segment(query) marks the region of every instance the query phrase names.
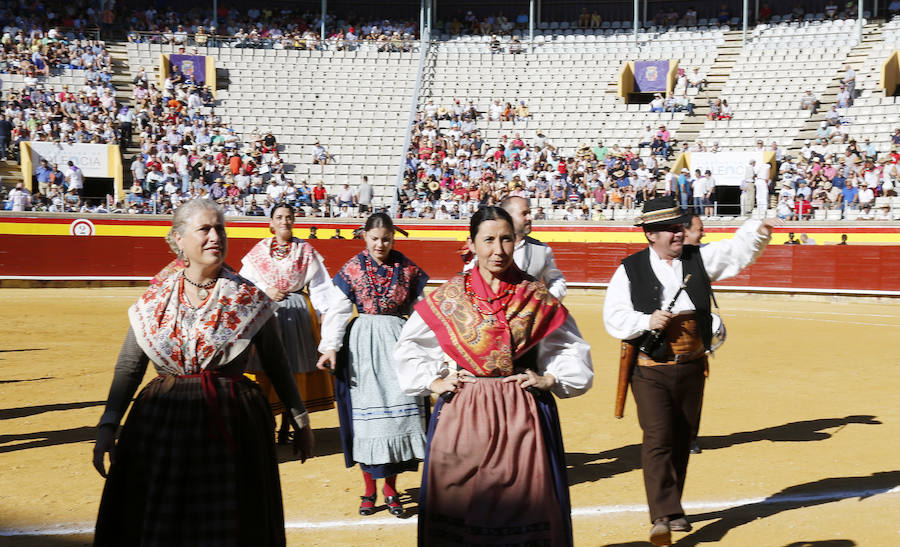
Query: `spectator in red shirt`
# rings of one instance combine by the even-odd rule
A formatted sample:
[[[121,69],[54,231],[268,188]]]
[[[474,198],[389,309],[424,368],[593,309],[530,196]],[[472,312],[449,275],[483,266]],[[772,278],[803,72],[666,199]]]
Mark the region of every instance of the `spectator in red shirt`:
[[[802,194],[797,197],[795,204],[795,210],[794,208],[795,215],[798,220],[809,220],[812,213],[812,209],[810,201]]]
[[[320,206],[321,205],[325,205],[327,202],[327,192],[323,185],[322,181],[319,181],[313,189],[313,199],[314,205]]]

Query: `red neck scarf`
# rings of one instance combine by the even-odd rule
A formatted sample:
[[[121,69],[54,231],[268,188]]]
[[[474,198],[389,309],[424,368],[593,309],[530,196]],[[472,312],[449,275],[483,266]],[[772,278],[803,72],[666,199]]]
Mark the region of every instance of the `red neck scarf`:
[[[531,278],[513,266],[502,279],[497,293],[493,292],[476,268],[452,278],[416,305],[416,310],[435,334],[444,352],[461,367],[478,376],[508,376],[514,373],[513,361],[525,353],[564,322],[569,312],[550,294],[544,284]]]

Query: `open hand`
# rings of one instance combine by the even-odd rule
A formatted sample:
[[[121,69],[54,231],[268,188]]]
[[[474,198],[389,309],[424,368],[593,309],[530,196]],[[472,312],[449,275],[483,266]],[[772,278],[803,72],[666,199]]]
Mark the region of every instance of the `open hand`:
[[[114,457],[115,433],[116,427],[111,424],[99,426],[93,456],[93,465],[100,475],[105,478],[108,476],[105,461],[106,454],[109,453],[110,465],[114,462]]]

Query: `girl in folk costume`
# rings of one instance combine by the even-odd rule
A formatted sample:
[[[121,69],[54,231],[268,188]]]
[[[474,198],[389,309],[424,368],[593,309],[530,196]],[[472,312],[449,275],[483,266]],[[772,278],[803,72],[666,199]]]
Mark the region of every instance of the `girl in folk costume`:
[[[469,244],[477,259],[477,267],[455,276],[416,305],[397,342],[394,362],[402,389],[409,395],[442,394],[433,410],[420,494],[419,545],[469,545],[506,544],[572,546],[570,506],[560,426],[553,393],[560,397],[578,396],[590,388],[593,376],[589,348],[566,309],[549,293],[545,285],[520,271],[513,262],[515,235],[510,214],[498,207],[483,207],[471,219]]]
[[[288,408],[297,431],[295,446],[305,460],[314,443],[308,417],[293,381],[281,347],[280,326],[273,316],[276,306],[261,290],[223,266],[227,246],[222,209],[210,200],[192,200],[174,212],[172,234],[185,268],[150,287],[129,310],[130,326],[118,358],[106,408],[99,424],[93,462],[99,473],[107,478],[96,523],[95,545],[285,545],[284,516],[273,434],[274,421],[266,398],[258,386],[243,375],[246,365],[258,360]],[[159,375],[138,394],[116,445],[114,433],[151,360]],[[109,452],[111,465],[107,476],[105,458]]]
[[[276,315],[281,326],[288,361],[308,412],[332,409],[334,398],[331,378],[328,373],[316,369],[319,329],[318,314],[323,313],[328,306],[332,285],[320,254],[308,243],[293,236],[294,214],[292,206],[282,203],[274,206],[271,211],[270,229],[275,236],[259,241],[243,258],[240,273],[278,303]],[[275,412],[282,411],[283,407],[265,374],[254,369],[255,378],[269,396]],[[289,443],[289,416],[284,413],[277,441],[281,444]]]
[[[348,261],[334,278],[335,291],[331,304],[323,322],[319,367],[336,369],[336,392],[346,466],[360,463],[365,483],[365,490],[359,512],[365,516],[374,513],[377,478],[385,478],[383,492],[389,511],[398,517],[404,513],[396,488],[396,474],[405,471],[414,471],[425,454],[425,430],[429,405],[424,397],[408,396],[401,391],[392,364],[394,346],[412,306],[422,295],[428,276],[417,266],[393,248],[395,228],[389,216],[378,212],[369,217],[365,226],[366,249]],[[348,324],[354,304],[360,315]]]

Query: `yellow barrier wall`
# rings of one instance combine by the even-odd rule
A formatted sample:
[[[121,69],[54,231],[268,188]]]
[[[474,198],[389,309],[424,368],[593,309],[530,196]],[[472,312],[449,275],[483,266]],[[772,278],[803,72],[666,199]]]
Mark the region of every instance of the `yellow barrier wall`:
[[[630,94],[633,92],[634,86],[634,66],[633,61],[627,61],[619,75],[618,96],[623,98],[624,102],[628,103]]]
[[[893,96],[896,91],[898,85],[900,85],[900,51],[894,51],[882,65],[881,78],[881,87],[885,92],[886,96]]]
[[[667,76],[667,92],[669,95],[673,95],[677,80],[678,74],[679,60],[669,60],[669,70]]]

